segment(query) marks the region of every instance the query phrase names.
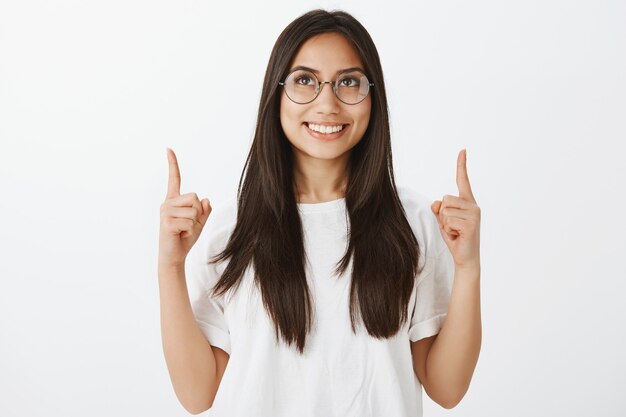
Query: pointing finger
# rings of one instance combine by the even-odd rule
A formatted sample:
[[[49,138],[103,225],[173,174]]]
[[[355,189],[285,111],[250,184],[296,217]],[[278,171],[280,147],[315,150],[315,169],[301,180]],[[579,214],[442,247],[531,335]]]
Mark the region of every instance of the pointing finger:
[[[169,174],[168,181],[167,194],[166,198],[170,198],[175,197],[180,195],[180,185],[181,181],[179,168],[176,156],[174,152],[169,148],[167,148],[167,154],[169,166]]]
[[[459,197],[475,203],[475,200],[471,188],[467,172],[466,162],[467,160],[466,149],[463,149],[459,154],[457,160],[457,173],[456,178],[457,186],[459,190]]]

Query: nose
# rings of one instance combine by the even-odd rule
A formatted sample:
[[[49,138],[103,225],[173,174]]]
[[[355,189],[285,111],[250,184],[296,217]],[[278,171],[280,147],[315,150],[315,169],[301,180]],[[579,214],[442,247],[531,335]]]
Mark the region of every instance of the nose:
[[[337,113],[339,110],[339,101],[335,94],[333,90],[333,84],[326,82],[324,83],[320,83],[320,90],[314,102],[317,106],[317,113]]]

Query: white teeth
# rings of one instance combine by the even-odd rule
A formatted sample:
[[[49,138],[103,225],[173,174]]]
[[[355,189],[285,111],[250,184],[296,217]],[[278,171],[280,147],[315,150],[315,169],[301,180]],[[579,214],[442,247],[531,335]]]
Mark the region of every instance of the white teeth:
[[[322,133],[326,134],[329,133],[333,133],[341,131],[343,129],[343,125],[332,126],[320,125],[309,123],[308,122],[308,127],[312,130]]]

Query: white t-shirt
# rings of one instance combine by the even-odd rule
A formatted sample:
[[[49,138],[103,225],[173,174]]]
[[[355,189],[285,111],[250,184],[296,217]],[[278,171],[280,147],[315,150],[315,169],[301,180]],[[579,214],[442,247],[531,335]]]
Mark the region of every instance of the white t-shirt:
[[[314,304],[313,331],[307,335],[304,355],[300,356],[294,346],[289,347],[281,340],[277,344],[273,323],[265,311],[260,294],[253,284],[252,265],[247,269],[239,288],[215,298],[208,293],[226,267],[226,263],[206,265],[206,261],[224,248],[235,226],[237,208],[235,199],[214,207],[199,241],[194,266],[199,292],[192,300],[192,307],[198,324],[210,344],[226,351],[231,356],[208,416],[217,417],[293,417],[334,417],[422,416],[422,387],[413,370],[410,342],[437,334],[441,328],[446,315],[453,281],[454,262],[441,236],[436,219],[430,208],[431,200],[409,188],[399,188],[398,192],[409,221],[421,248],[420,265],[427,264],[417,277],[408,306],[409,321],[390,339],[379,340],[368,335],[363,325],[358,326],[356,336],[352,333],[348,308],[350,281],[348,276],[337,277],[332,271],[346,251],[348,218],[344,199],[314,204],[298,204],[304,231],[305,249],[308,259],[306,270]]]

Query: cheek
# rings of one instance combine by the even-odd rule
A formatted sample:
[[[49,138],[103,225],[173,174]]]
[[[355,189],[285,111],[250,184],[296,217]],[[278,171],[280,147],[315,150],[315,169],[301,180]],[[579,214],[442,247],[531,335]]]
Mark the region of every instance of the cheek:
[[[283,130],[285,130],[285,126],[284,121],[287,120],[286,108],[285,105],[284,101],[284,97],[282,98],[281,99],[279,113],[280,123],[283,128]]]
[[[279,112],[280,124],[283,132],[286,138],[292,145],[296,143],[300,134],[298,130],[300,128],[299,109],[293,107],[293,103],[287,98],[283,97],[281,100]]]
[[[283,96],[281,99],[279,115],[280,115],[280,123],[284,130],[294,130],[294,123],[299,121],[297,109],[293,107],[291,101]]]
[[[368,102],[365,106],[364,105],[362,110],[357,116],[357,117],[359,121],[359,128],[364,132],[367,128],[368,127],[371,115],[371,102],[369,99]]]
[[[372,105],[371,102],[371,96],[368,96],[367,99],[366,119],[369,121],[369,119],[371,116]]]

